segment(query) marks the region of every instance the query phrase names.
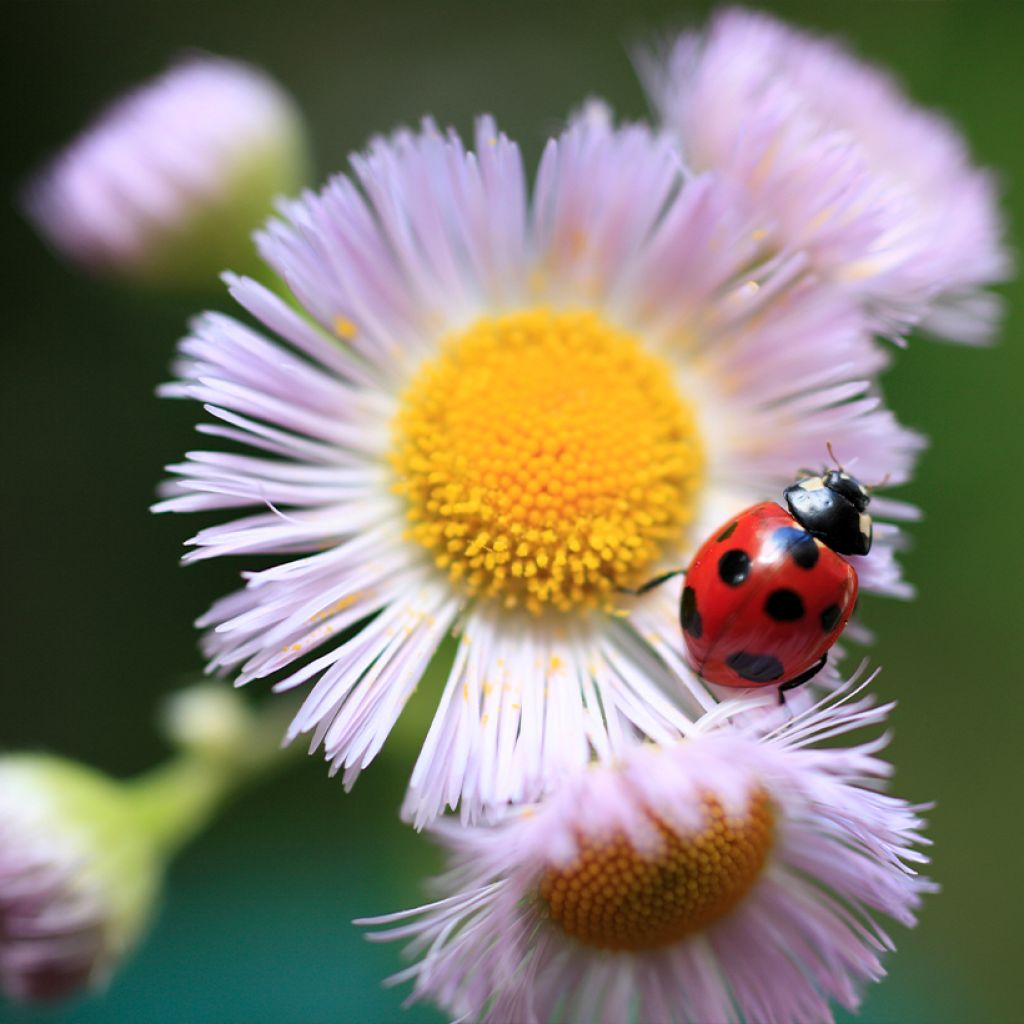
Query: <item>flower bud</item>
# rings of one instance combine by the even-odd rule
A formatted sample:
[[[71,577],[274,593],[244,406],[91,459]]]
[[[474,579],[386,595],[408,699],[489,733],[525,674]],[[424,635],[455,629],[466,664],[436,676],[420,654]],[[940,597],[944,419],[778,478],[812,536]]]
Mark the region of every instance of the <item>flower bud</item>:
[[[103,985],[144,935],[161,887],[169,858],[207,824],[228,796],[281,762],[279,739],[284,723],[276,706],[268,714],[251,709],[238,692],[204,682],[174,695],[163,708],[162,731],[177,749],[177,755],[138,777],[118,782],[88,767],[56,756],[22,753],[0,757],[0,991],[12,998],[32,1003],[60,999]]]
[[[134,946],[152,911],[163,864],[153,836],[142,826],[126,787],[84,766],[54,756],[19,754],[0,758],[0,987],[9,997],[30,1002],[58,999],[104,982],[122,957]]]
[[[266,218],[275,195],[296,192],[306,182],[307,149],[302,118],[292,100],[265,73],[244,64],[201,54],[187,59],[114,103],[30,183],[24,202],[28,215],[42,235],[65,257],[95,273],[151,286],[169,288],[215,287],[217,274],[229,266],[251,268],[256,259],[249,235]]]

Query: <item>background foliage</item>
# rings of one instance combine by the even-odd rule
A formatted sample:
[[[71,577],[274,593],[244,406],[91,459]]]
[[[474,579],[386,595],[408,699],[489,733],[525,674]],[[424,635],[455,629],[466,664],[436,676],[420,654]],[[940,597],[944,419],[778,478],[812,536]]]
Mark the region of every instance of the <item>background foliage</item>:
[[[152,389],[166,376],[172,344],[205,297],[149,302],[76,276],[52,259],[7,202],[1,208],[7,296],[3,309],[5,691],[0,720],[0,745],[54,748],[119,773],[137,772],[162,754],[149,724],[154,702],[199,667],[190,621],[231,584],[238,567],[208,564],[186,571],[175,566],[181,543],[198,521],[151,517],[146,510],[162,465],[193,444],[193,408],[156,400]],[[871,656],[885,667],[879,691],[900,699],[893,750],[902,795],[939,801],[931,818],[941,896],[929,901],[919,930],[900,936],[889,979],[871,993],[862,1017],[868,1022],[1010,1021],[1020,1005],[1017,962],[1021,913],[1020,731],[1024,702],[1019,643],[1020,384],[1024,367],[1024,292],[1019,284],[1004,289],[1011,309],[1000,345],[990,352],[915,342],[885,379],[889,398],[904,420],[930,434],[934,446],[904,496],[927,510],[904,562],[921,595],[911,604],[869,600],[864,615],[880,638]],[[587,93],[602,93],[627,117],[646,113],[627,53],[631,45],[700,17],[708,4],[347,3],[179,2],[7,3],[2,10],[5,50],[1,195],[10,197],[30,167],[69,136],[99,104],[194,46],[264,65],[293,91],[310,118],[320,175],[336,170],[369,135],[429,113],[466,131],[478,109],[492,111],[534,162],[545,136]],[[310,760],[240,802],[175,866],[166,903],[152,937],[104,998],[40,1015],[0,1006],[0,1019],[15,1021],[258,1024],[441,1019],[422,1006],[401,1017],[399,993],[379,988],[380,978],[400,965],[396,948],[367,945],[348,922],[354,916],[404,907],[420,898],[420,878],[435,865],[428,843],[396,824],[395,814],[412,752],[395,743],[348,797]],[[771,2],[766,7],[797,22],[841,33],[862,53],[896,70],[917,100],[947,111],[964,127],[979,158],[1000,170],[1011,214],[1019,223],[1024,160],[1018,108],[1024,91],[1024,4],[1009,2]]]

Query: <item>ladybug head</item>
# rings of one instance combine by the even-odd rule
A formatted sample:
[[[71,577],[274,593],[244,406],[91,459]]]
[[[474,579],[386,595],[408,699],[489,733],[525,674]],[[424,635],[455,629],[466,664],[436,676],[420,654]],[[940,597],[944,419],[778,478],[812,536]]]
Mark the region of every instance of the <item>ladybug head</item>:
[[[867,555],[872,543],[872,520],[866,509],[870,501],[870,493],[862,483],[841,468],[801,479],[783,491],[791,515],[809,532],[839,554]]]

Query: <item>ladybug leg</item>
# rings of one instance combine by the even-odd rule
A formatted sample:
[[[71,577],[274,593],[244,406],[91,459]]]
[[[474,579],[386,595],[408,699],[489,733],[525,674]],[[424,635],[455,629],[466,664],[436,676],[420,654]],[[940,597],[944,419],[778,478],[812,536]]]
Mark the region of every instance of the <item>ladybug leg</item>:
[[[673,577],[686,574],[687,569],[676,569],[661,574],[644,583],[638,588],[617,587],[618,592],[638,596],[642,595],[666,582]]]
[[[785,704],[784,692],[795,688],[807,682],[819,673],[825,666],[827,662],[827,654],[822,656],[819,662],[803,673],[780,685],[778,689],[778,700],[780,705]]]

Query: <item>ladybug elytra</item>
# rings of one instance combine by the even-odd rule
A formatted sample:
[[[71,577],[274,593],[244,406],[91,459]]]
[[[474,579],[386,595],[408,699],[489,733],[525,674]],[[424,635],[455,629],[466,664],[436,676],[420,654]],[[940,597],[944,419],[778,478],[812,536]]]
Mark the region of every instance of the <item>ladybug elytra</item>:
[[[688,569],[680,603],[680,620],[689,664],[706,682],[729,687],[779,686],[780,693],[809,680],[824,667],[830,649],[844,629],[857,601],[858,583],[856,570],[842,555],[867,555],[872,543],[872,520],[866,511],[871,493],[855,478],[840,468],[801,479],[783,491],[788,511],[772,501],[754,505],[726,522],[700,546]],[[677,573],[666,573],[639,589],[643,592]]]

